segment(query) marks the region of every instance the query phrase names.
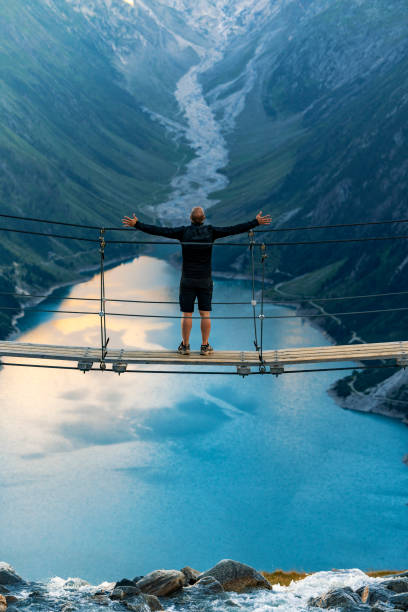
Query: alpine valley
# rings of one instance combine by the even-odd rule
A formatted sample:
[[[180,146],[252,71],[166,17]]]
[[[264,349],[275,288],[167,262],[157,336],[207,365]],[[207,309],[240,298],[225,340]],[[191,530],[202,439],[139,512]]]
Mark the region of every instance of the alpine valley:
[[[254,217],[258,210],[272,213],[275,227],[309,226],[407,218],[408,174],[408,4],[403,0],[214,0],[14,0],[0,6],[0,213],[103,226],[118,226],[122,214],[138,211],[146,220],[178,223],[193,204],[206,206],[210,219],[220,224]],[[269,296],[299,297],[298,312],[317,313],[322,309],[309,296],[335,297],[408,291],[408,246],[406,240],[271,247],[268,252],[268,279],[274,282]],[[0,292],[42,292],[56,285],[76,281],[81,271],[97,266],[98,249],[89,243],[1,232]],[[404,340],[408,322],[408,311],[340,316],[338,312],[406,308],[406,294],[386,297],[323,303],[325,313],[337,313],[317,320],[336,343]],[[341,379],[332,390],[343,406],[408,419],[408,376],[405,371],[377,368]],[[269,234],[280,241],[286,241],[406,235],[406,224],[391,225]],[[226,274],[249,274],[249,251],[239,257],[226,249],[216,259],[216,269]],[[17,311],[0,311],[0,335],[4,338],[15,329],[15,313],[22,309],[23,299],[2,295],[0,304]],[[110,245],[106,255],[112,262],[138,253]],[[3,219],[2,227],[21,228],[21,223]],[[49,231],[29,221],[23,229]],[[74,235],[98,238],[91,230]]]

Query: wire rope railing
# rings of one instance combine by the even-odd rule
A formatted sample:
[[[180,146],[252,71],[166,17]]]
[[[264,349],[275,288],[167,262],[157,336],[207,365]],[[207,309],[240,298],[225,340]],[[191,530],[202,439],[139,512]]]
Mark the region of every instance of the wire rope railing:
[[[291,369],[280,372],[280,374],[291,374],[302,373],[323,372],[353,371],[362,370],[385,369],[397,369],[402,366],[391,364],[380,364],[373,366],[356,364],[352,366],[323,368]],[[152,374],[170,374],[193,375],[219,375],[224,376],[228,375],[235,376],[243,376],[239,372],[229,371],[183,370],[168,370],[126,369],[123,373]],[[1,362],[1,365],[8,366],[38,368],[43,369],[66,370],[78,371],[78,367],[70,366],[43,364],[33,364],[10,362]],[[109,370],[91,367],[88,371],[101,371],[115,373],[115,370]],[[261,374],[266,374],[265,369],[258,372],[248,372],[245,376]]]
[[[408,307],[381,308],[334,312],[279,314],[275,315],[265,314],[265,304],[282,304],[306,302],[328,302],[342,300],[370,299],[406,295],[408,291],[399,291],[347,296],[284,296],[280,299],[265,299],[265,271],[267,255],[266,251],[267,247],[334,244],[371,242],[408,239],[408,235],[372,236],[314,240],[263,242],[258,244],[255,239],[256,233],[303,231],[309,230],[343,228],[408,223],[408,219],[397,219],[393,220],[374,221],[327,225],[284,228],[274,228],[249,232],[249,245],[243,242],[228,241],[212,242],[199,242],[200,246],[229,246],[249,248],[251,271],[251,301],[213,302],[217,304],[252,305],[252,315],[214,315],[212,319],[229,320],[252,320],[254,328],[254,345],[259,356],[259,373],[264,374],[266,370],[264,359],[264,320],[299,318],[306,319],[380,314],[408,311]],[[99,230],[99,236],[94,238],[5,227],[0,227],[0,231],[53,239],[63,239],[91,242],[99,244],[100,261],[100,298],[73,297],[61,298],[71,300],[99,302],[99,312],[34,307],[29,305],[26,309],[38,312],[77,315],[98,315],[100,319],[100,327],[101,349],[99,366],[102,371],[106,369],[105,359],[109,340],[107,333],[107,316],[164,319],[183,319],[185,315],[115,312],[106,310],[106,303],[157,304],[176,304],[176,301],[106,298],[105,285],[105,250],[107,245],[172,245],[179,244],[196,246],[197,242],[185,242],[173,239],[169,240],[106,240],[106,231],[130,231],[129,228],[103,228],[96,226],[79,224],[6,214],[0,214],[0,217],[12,220],[38,222],[94,231]],[[260,302],[260,313],[257,315],[257,293],[255,289],[255,249],[260,249],[261,277]],[[43,299],[49,296],[10,292],[0,292],[0,295],[21,298]],[[358,369],[354,368],[324,368],[295,371],[320,371]],[[16,311],[22,309],[18,307],[0,305],[0,311]],[[260,326],[259,338],[257,325],[258,321]],[[202,319],[198,315],[192,319]],[[67,367],[63,369],[77,369]],[[370,368],[379,366],[366,366]]]
[[[360,221],[348,223],[334,224],[287,227],[277,227],[261,230],[256,230],[256,233],[273,232],[282,232],[303,231],[325,229],[330,229],[358,227],[382,225],[401,224],[408,223],[408,218],[401,218],[399,219],[389,219],[377,221]],[[21,221],[36,222],[48,224],[94,230],[100,230],[102,226],[65,222],[33,217],[28,217],[20,215],[13,215],[0,213],[0,218],[4,218]],[[110,227],[105,225],[104,228],[107,231],[130,231],[126,228],[120,227]]]
[[[380,236],[357,238],[352,238],[296,241],[286,241],[264,242],[263,244],[270,247],[289,246],[324,245],[333,244],[339,244],[356,243],[373,242],[393,240],[404,240],[408,239],[408,235],[390,235],[388,236]],[[73,240],[98,243],[98,239],[65,235],[27,230],[21,230],[13,228],[8,228],[0,227],[0,231],[50,238]],[[114,240],[108,239],[105,244],[130,245],[142,246],[145,245],[175,245],[177,242],[182,245],[196,246],[197,242],[179,241],[174,239],[170,240]],[[220,247],[227,246],[242,247],[247,245],[242,242],[224,241],[215,242],[200,242],[200,246],[211,246]],[[108,231],[106,227],[103,231]]]
[[[314,302],[360,300],[360,299],[377,298],[408,295],[408,291],[397,291],[395,292],[375,293],[358,295],[322,297],[314,296],[296,296],[292,294],[287,297],[282,297],[282,299],[265,299],[264,304],[272,304],[285,305],[289,303]],[[134,299],[112,298],[105,298],[105,302],[118,303],[122,303],[172,305],[179,304],[179,301],[173,300],[150,300]],[[20,298],[43,299],[50,298],[51,294],[34,294],[18,292],[0,292],[0,296],[8,296]],[[66,301],[100,301],[100,297],[84,297],[64,296],[60,298]],[[252,300],[250,301],[213,301],[212,304],[217,305],[252,305]]]

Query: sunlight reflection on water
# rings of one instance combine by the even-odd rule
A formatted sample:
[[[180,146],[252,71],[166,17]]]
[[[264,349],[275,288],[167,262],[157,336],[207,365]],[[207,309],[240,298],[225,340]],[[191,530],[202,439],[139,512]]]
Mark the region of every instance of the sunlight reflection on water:
[[[406,428],[392,420],[340,410],[325,392],[338,375],[333,373],[243,379],[205,376],[87,373],[9,367],[0,372],[0,445],[2,449],[0,539],[4,558],[30,578],[72,574],[95,581],[134,575],[164,566],[182,567],[185,563],[204,569],[223,557],[233,557],[265,569],[277,566],[314,569],[338,566],[399,566],[406,552],[401,533],[406,534],[406,470],[400,459],[406,450]],[[168,263],[152,257],[142,257],[106,272],[107,297],[177,300],[178,274]],[[180,322],[109,316],[108,333],[113,347],[177,348]],[[74,345],[99,345],[98,315],[54,315],[23,333],[19,341]],[[328,344],[319,331],[294,319],[266,322],[266,345],[274,348]],[[214,321],[212,338],[216,348],[250,350],[253,342],[252,321]],[[244,281],[215,281],[217,301],[249,298],[249,284]],[[166,314],[179,314],[177,305],[109,304],[109,311]],[[98,276],[71,288],[69,297],[99,297]],[[64,298],[58,308],[99,312],[98,302],[76,303]],[[199,327],[195,321],[192,338],[193,349],[200,344]],[[271,313],[287,313],[289,309],[267,306]],[[231,313],[231,307],[217,307],[217,314]]]

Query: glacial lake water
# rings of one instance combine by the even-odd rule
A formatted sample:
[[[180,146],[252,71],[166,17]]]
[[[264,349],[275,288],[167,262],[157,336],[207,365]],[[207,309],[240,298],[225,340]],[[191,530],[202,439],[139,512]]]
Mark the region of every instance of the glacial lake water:
[[[328,570],[332,568],[404,568],[408,558],[408,469],[401,461],[408,448],[408,429],[398,421],[340,409],[326,391],[339,376],[336,372],[246,378],[196,375],[81,373],[74,371],[6,367],[0,371],[0,559],[11,563],[21,575],[32,580],[45,580],[52,576],[79,576],[94,583],[139,575],[158,568],[179,568],[187,564],[204,571],[222,558],[233,558],[262,569]],[[161,258],[143,256],[106,272],[107,297],[177,300],[178,271]],[[68,345],[99,345],[99,319],[93,315],[44,314],[29,312],[20,321],[20,341]],[[111,347],[176,348],[180,340],[179,320],[143,319],[110,316],[107,321]],[[266,321],[265,346],[277,348],[329,344],[321,332],[296,318]],[[213,321],[212,343],[219,349],[252,349],[253,335],[251,321]],[[45,302],[49,308],[98,311],[98,304],[70,302],[67,297],[98,296],[98,276],[90,280],[57,292]],[[249,282],[215,279],[215,300],[249,299]],[[178,315],[177,306],[118,305],[109,305],[110,311]],[[269,314],[291,314],[286,307],[267,306]],[[198,320],[192,334],[192,348],[200,346]],[[219,306],[216,314],[234,314],[233,307]]]

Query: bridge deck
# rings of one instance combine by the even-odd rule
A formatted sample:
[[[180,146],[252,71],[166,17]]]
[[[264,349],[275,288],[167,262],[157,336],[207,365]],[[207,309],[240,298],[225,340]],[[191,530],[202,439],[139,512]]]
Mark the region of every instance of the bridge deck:
[[[408,341],[395,342],[344,345],[271,350],[263,350],[263,356],[266,366],[320,363],[348,361],[383,360],[396,360],[401,364],[406,364],[408,357]],[[201,356],[198,351],[186,356],[180,355],[176,352],[164,350],[156,351],[146,351],[130,349],[108,349],[104,362],[109,363],[124,362],[128,364],[206,365],[219,366],[259,366],[259,354],[255,351],[216,351],[212,354],[207,356]],[[1,341],[0,346],[0,357],[11,357],[80,362],[85,361],[97,363],[101,361],[101,349],[86,347],[60,346],[22,343],[10,341]]]

